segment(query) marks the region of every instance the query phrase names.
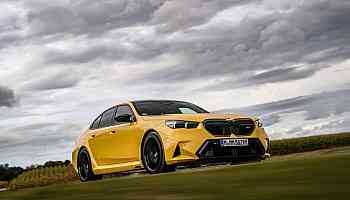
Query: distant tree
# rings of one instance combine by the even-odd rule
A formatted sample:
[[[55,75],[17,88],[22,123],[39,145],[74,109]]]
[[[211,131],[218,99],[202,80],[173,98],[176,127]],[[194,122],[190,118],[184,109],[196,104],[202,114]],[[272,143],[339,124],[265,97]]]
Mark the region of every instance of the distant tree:
[[[23,168],[19,167],[9,167],[9,164],[0,165],[0,181],[6,181],[8,182],[17,177],[19,174],[23,172]]]
[[[71,161],[69,160],[65,160],[64,163],[65,166],[67,166],[71,164]]]
[[[30,170],[37,168],[37,165],[32,164],[32,165],[25,167],[25,170],[29,171]]]
[[[62,165],[68,166],[71,162],[68,160],[64,160],[66,161],[48,161],[44,163],[43,167],[49,167],[60,166],[64,166]]]

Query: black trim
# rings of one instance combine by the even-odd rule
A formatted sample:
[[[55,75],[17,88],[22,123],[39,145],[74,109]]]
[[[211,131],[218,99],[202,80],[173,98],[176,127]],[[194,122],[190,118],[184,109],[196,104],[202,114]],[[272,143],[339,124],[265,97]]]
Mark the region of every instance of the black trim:
[[[252,134],[256,128],[256,126],[255,121],[249,118],[237,118],[232,120],[226,119],[207,119],[203,121],[203,125],[208,132],[215,136],[230,136],[231,134],[238,135],[243,135],[247,136]]]
[[[181,155],[181,153],[179,145],[177,145],[174,152],[173,157],[177,157],[177,156]]]
[[[197,151],[196,154],[199,158],[201,160],[223,160],[227,159],[230,160],[242,158],[253,158],[262,157],[265,153],[265,149],[263,145],[261,143],[259,139],[255,138],[248,138],[249,146],[241,147],[222,147],[220,144],[220,139],[210,139],[205,141]],[[229,139],[233,139],[235,138],[231,138]]]

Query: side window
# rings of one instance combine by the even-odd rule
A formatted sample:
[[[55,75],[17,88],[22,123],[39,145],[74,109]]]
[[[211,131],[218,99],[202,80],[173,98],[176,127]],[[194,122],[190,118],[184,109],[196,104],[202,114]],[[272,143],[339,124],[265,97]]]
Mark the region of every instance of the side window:
[[[182,114],[195,114],[198,113],[193,110],[189,108],[185,107],[181,107],[179,108],[178,108]]]
[[[101,119],[101,114],[100,116],[96,118],[92,124],[91,123],[90,129],[98,129],[99,128],[99,124]]]
[[[126,105],[120,105],[122,106],[118,106],[117,111],[115,117],[116,120],[117,118],[118,117],[124,115],[129,115],[133,116],[133,113],[130,107]],[[115,121],[117,122],[115,123],[123,123],[121,122]]]
[[[107,127],[112,125],[113,123],[113,117],[115,113],[115,109],[117,108],[114,107],[112,108],[111,108],[107,110],[102,114],[102,118],[100,124],[99,123],[99,128]]]

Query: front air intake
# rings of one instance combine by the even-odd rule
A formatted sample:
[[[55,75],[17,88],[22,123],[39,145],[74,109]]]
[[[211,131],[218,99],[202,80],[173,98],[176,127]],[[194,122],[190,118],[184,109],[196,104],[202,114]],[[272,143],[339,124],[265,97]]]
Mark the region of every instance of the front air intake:
[[[240,135],[251,135],[253,132],[255,128],[255,122],[252,120],[248,118],[240,118],[238,119],[231,120],[219,119],[213,119],[205,120],[203,123],[207,131],[216,136],[230,136],[231,134]]]

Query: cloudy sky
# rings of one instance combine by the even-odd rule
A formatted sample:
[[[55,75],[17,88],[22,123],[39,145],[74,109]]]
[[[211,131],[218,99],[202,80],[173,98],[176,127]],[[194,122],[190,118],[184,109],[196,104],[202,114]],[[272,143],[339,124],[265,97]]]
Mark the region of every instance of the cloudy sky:
[[[39,0],[0,0],[0,163],[25,166],[34,163],[42,163],[47,160],[59,160],[70,159],[70,153],[74,140],[95,116],[114,103],[132,99],[175,99],[193,102],[211,111],[246,113],[259,116],[265,121],[265,125],[272,138],[285,138],[350,130],[350,27],[350,2],[346,0],[120,0],[59,0],[55,1]]]

